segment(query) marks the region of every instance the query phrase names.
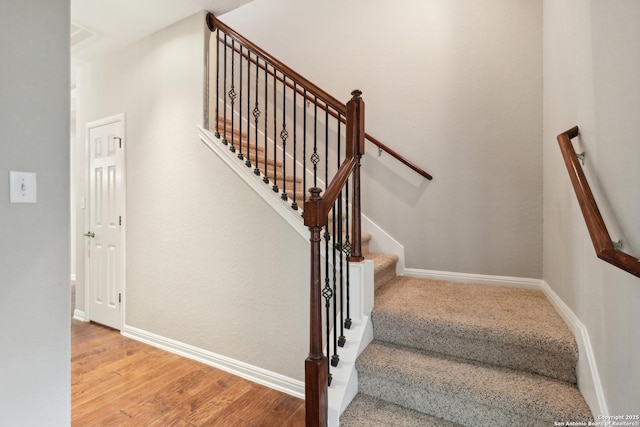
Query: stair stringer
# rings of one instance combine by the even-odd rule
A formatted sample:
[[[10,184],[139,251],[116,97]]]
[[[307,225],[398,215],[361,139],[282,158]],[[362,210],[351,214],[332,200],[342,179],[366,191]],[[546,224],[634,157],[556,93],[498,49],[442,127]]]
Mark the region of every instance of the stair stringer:
[[[253,169],[246,167],[244,163],[237,158],[237,154],[232,152],[222,144],[221,139],[216,137],[211,131],[198,126],[200,138],[204,144],[208,147],[216,154],[241,178],[277,213],[295,230],[302,236],[308,240],[309,236],[309,229],[304,225],[300,210],[296,211],[290,208],[288,204],[283,202],[279,195],[272,190],[271,186],[267,185],[253,173]]]
[[[374,263],[370,259],[359,263],[350,263],[349,270],[351,283],[350,306],[352,322],[351,328],[344,331],[346,339],[345,345],[340,352],[340,362],[337,367],[331,367],[332,381],[328,391],[328,405],[329,409],[328,422],[329,427],[338,427],[340,416],[358,393],[358,378],[355,366],[356,359],[373,340],[373,326],[371,320],[371,314],[374,303]]]
[[[371,234],[370,252],[375,253],[393,254],[398,256],[398,260],[396,263],[396,275],[400,276],[405,274],[405,251],[404,246],[375,223],[370,218],[363,214],[362,215],[362,221],[361,225],[362,231]]]
[[[367,259],[361,263],[349,263],[350,285],[350,313],[352,320],[351,328],[345,330],[346,343],[340,353],[340,364],[336,367],[332,367],[333,380],[328,392],[329,416],[329,425],[335,427],[339,426],[339,417],[356,395],[358,390],[357,373],[355,369],[355,362],[357,358],[373,339],[373,329],[371,321],[371,314],[374,302],[374,272],[373,261]],[[198,125],[200,140],[217,155],[240,177],[277,213],[296,231],[308,241],[309,235],[309,229],[304,225],[300,210],[295,211],[286,203],[254,174],[252,169],[246,167],[243,162],[239,161],[236,154],[232,152],[210,131]],[[371,233],[373,237],[379,236],[385,248],[393,240],[376,225],[363,215],[363,222],[367,231]]]

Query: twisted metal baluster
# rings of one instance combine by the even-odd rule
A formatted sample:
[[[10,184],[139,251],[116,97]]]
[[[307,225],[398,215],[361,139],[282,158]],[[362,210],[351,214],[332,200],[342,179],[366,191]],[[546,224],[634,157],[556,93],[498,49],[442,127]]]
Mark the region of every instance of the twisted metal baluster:
[[[282,141],[282,164],[283,162],[282,180],[283,180],[281,197],[283,201],[287,201],[288,197],[286,191],[286,181],[287,177],[286,170],[286,141],[288,137],[288,132],[286,128],[286,75],[283,75],[283,120],[282,129],[280,133],[280,137]]]
[[[317,164],[320,159],[317,151],[317,97],[318,96],[314,95],[314,122],[313,149],[313,153],[311,157],[311,161],[313,164],[313,175],[314,187],[317,187]]]
[[[245,164],[247,167],[251,167],[252,165],[250,158],[251,154],[251,131],[250,127],[251,123],[250,119],[251,115],[251,106],[250,108],[251,100],[251,51],[247,48],[247,107],[246,113],[247,127],[247,152]],[[257,71],[257,60],[256,62],[256,73]]]
[[[337,201],[338,207],[338,219],[339,217],[337,236],[335,240],[335,247],[339,252],[339,294],[340,306],[341,320],[344,319],[345,314],[344,309],[344,281],[343,248],[342,250],[343,240],[343,204],[342,191],[341,191]],[[337,164],[339,169],[341,162],[341,129],[340,114],[338,114],[337,128]],[[340,320],[340,335],[337,342],[338,346],[343,347],[346,341],[346,338],[344,334],[344,322]]]
[[[334,332],[333,337],[333,352],[330,363],[335,367],[339,364],[339,357],[337,353],[337,315],[336,292],[337,273],[336,264],[337,259],[336,254],[336,221],[339,220],[336,216],[336,202],[333,203],[332,210],[332,234],[334,243],[332,246],[332,282],[333,286],[332,293],[333,299],[332,303],[333,307]],[[327,257],[328,259],[328,252]]]
[[[330,311],[331,301],[333,297],[333,292],[330,286],[329,272],[330,274],[329,265],[329,242],[330,236],[328,230],[327,220],[325,220],[324,234],[325,244],[325,284],[322,291],[322,294],[325,299],[326,339],[327,356],[330,352]],[[330,385],[332,380],[332,375],[330,372],[330,367],[331,363],[328,357],[327,360],[329,373],[328,378],[328,385]]]
[[[242,160],[244,159],[243,150],[243,144],[242,140],[243,136],[242,129],[242,121],[243,89],[243,48],[240,44],[239,62],[240,60],[239,69],[240,67],[239,80],[239,105],[238,109],[239,115],[239,132],[238,137],[239,141],[238,159]]]
[[[268,172],[268,138],[267,138],[268,120],[268,65],[265,59],[264,89],[265,106],[264,108],[265,112],[264,121],[264,172],[263,181],[266,185],[269,183]]]
[[[344,189],[345,195],[345,202],[347,210],[345,223],[346,235],[344,240],[343,249],[347,262],[346,277],[346,317],[344,321],[344,327],[349,330],[353,321],[350,317],[350,275],[349,262],[352,247],[350,241],[350,233],[351,229],[349,223],[350,216],[349,201],[349,190],[350,186],[348,177],[346,181]],[[345,143],[349,144],[349,140]]]
[[[297,197],[297,131],[297,90],[297,85],[294,80],[293,87],[293,152],[293,190],[292,192],[293,196],[293,200],[291,206],[293,210],[298,210]]]
[[[235,39],[232,38],[231,49],[231,88],[229,92],[229,97],[231,100],[231,143],[229,148],[232,153],[236,151],[234,143],[235,139],[235,101],[237,94],[235,91]]]
[[[277,96],[276,92],[277,80],[277,71],[274,66],[273,81],[273,101],[274,105],[273,124],[273,181],[272,190],[278,194],[279,190],[277,183],[277,135],[277,113],[276,102]]]
[[[259,89],[259,58],[256,53],[256,64],[255,87],[255,105],[252,113],[255,121],[255,156],[254,161],[255,163],[254,174],[258,176],[260,175],[259,163],[258,158],[258,132],[260,112],[259,105],[258,97]]]

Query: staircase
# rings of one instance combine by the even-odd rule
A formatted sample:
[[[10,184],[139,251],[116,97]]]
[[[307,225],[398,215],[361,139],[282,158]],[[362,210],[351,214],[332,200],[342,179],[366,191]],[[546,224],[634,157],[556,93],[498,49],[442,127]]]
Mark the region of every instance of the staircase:
[[[216,33],[215,74],[210,86],[215,88],[215,106],[210,106],[213,132],[201,129],[201,139],[210,147],[301,234],[310,237],[310,352],[305,362],[305,409],[307,426],[337,425],[339,411],[356,395],[339,419],[342,426],[545,426],[572,421],[585,423],[593,418],[576,385],[577,345],[572,335],[541,291],[502,287],[454,283],[395,276],[398,256],[369,253],[369,236],[362,232],[360,169],[366,139],[427,179],[431,176],[365,132],[364,103],[357,89],[347,104],[342,103],[212,16],[207,14],[207,26]],[[361,312],[352,327],[348,261],[362,262],[364,254],[375,266],[375,299],[372,306],[370,263],[352,264],[354,272],[361,267],[359,275],[361,287],[356,293]],[[349,371],[333,384],[329,364],[340,374]],[[345,338],[350,333],[358,329],[358,339]],[[354,360],[358,378],[358,394],[355,390]],[[218,149],[227,143],[229,150]]]
[[[372,316],[374,340],[361,354],[356,363],[359,393],[342,415],[340,421],[341,426],[549,426],[556,422],[593,420],[592,415],[576,385],[577,346],[573,336],[541,291],[515,288],[427,280],[395,275],[396,256],[381,254],[365,254],[375,262],[375,301]]]
[[[374,340],[357,359],[358,394],[340,417],[340,426],[351,426],[549,426],[555,421],[586,421],[594,419],[576,385],[577,345],[571,333],[541,291],[497,286],[467,284],[421,279],[396,275],[397,255],[369,252],[370,234],[362,233],[362,250],[365,258],[374,262],[375,296],[373,314]],[[272,169],[277,170],[279,190],[287,182],[286,194],[291,199],[296,190],[296,200],[303,201],[301,179],[288,173],[284,175],[281,161],[273,161],[267,157],[267,175],[273,185]],[[246,147],[246,134],[231,130],[231,124],[228,120],[225,140],[245,143],[245,152],[254,153],[256,146]],[[264,170],[265,158],[264,147],[258,146],[257,164]],[[256,155],[250,154],[249,160],[255,165]]]

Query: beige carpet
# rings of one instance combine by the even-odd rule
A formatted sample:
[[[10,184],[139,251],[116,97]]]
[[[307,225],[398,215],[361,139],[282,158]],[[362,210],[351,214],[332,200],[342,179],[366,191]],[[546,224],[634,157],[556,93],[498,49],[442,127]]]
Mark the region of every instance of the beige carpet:
[[[356,364],[359,382],[359,394],[341,417],[341,425],[350,426],[454,426],[550,426],[555,421],[588,421],[594,418],[575,384],[578,352],[574,337],[541,291],[514,288],[438,281],[395,276],[396,256],[380,254],[366,254],[375,264],[376,284],[375,307],[373,312],[374,342],[362,353]]]

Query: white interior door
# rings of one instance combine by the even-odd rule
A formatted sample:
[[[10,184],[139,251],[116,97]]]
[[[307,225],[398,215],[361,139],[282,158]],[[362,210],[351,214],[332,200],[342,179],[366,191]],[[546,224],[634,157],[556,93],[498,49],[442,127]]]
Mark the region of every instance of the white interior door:
[[[87,245],[86,274],[86,319],[121,330],[123,322],[124,252],[124,174],[123,170],[124,156],[124,115],[119,115],[87,124],[88,160],[88,229],[85,235]]]

